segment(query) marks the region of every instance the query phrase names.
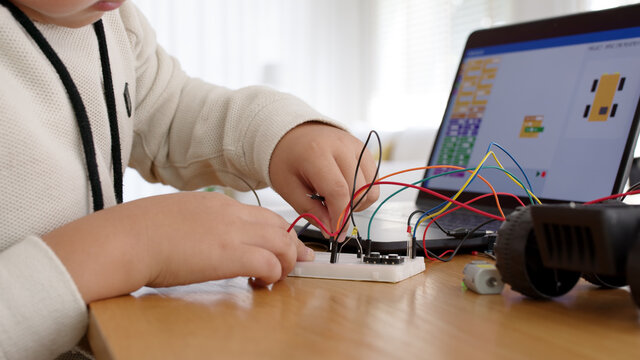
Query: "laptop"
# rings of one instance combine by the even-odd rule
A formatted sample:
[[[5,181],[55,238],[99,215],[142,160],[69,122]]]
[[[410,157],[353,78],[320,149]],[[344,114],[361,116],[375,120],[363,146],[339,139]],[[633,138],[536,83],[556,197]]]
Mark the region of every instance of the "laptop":
[[[518,161],[520,168],[497,145],[490,146],[504,167],[536,195],[542,203],[583,202],[622,191],[628,176],[638,133],[640,88],[640,4],[617,8],[476,31],[469,36],[453,84],[445,113],[430,154],[424,154],[427,165],[452,165],[468,168],[475,168],[485,156],[491,143],[497,143]],[[381,207],[381,213],[374,218],[370,232],[370,239],[378,244],[377,251],[402,253],[406,247],[406,219],[415,209],[430,210],[442,204],[442,200],[420,191],[414,202],[390,202]],[[449,197],[453,197],[469,178],[469,173],[452,173],[422,182],[423,186]],[[527,194],[501,171],[484,167],[479,173],[491,183],[497,191],[516,194],[524,204],[531,203]],[[434,250],[453,248],[459,243],[432,225],[427,235],[426,247]],[[468,210],[460,210],[441,218],[443,223],[463,217],[462,224],[441,226],[472,228],[487,219],[471,216]],[[476,177],[459,197],[458,201],[467,201],[489,191],[488,186]],[[376,203],[370,209],[356,214],[355,220],[362,236],[366,237],[369,220]],[[473,204],[478,209],[497,214],[495,199],[489,197]],[[466,243],[467,247],[490,247],[491,237],[470,238]],[[318,242],[324,240],[312,226],[300,236],[304,240]],[[505,215],[519,205],[515,200],[500,197]],[[443,169],[424,171],[423,178],[441,174]],[[496,221],[489,229],[497,229],[501,223]],[[420,241],[424,229],[416,230]],[[497,165],[491,158],[485,165]],[[345,251],[355,250],[353,242]]]

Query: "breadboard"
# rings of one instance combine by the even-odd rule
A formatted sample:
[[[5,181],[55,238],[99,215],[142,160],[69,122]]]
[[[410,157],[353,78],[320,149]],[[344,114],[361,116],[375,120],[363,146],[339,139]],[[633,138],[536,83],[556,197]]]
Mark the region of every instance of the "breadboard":
[[[337,263],[330,263],[330,253],[326,252],[316,252],[314,262],[297,262],[293,270],[288,276],[346,280],[368,281],[381,282],[389,282],[396,283],[419,273],[425,270],[424,257],[416,257],[415,259],[405,258],[402,264],[393,265],[371,264],[363,263],[362,260],[357,258],[356,254],[346,253],[340,254]]]

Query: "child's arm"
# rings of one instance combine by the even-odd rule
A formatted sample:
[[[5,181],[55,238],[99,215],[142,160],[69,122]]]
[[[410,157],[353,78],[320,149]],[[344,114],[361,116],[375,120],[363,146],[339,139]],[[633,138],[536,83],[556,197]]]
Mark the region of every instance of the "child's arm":
[[[278,215],[266,209],[241,204],[221,194],[202,192],[190,192],[142,199],[97,212],[61,227],[42,237],[62,261],[74,280],[86,303],[97,300],[129,293],[145,285],[157,287],[185,284],[241,276],[255,277],[259,284],[269,284],[287,276],[296,260],[311,260],[314,254],[298,240],[294,232],[287,233],[288,223]]]

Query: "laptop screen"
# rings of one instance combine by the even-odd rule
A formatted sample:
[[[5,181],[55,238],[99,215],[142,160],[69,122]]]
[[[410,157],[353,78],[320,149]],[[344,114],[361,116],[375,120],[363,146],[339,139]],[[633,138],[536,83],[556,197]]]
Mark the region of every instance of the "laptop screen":
[[[504,167],[526,186],[530,183],[534,193],[543,201],[587,201],[620,191],[637,133],[638,107],[640,96],[640,27],[623,28],[483,46],[473,46],[471,39],[464,53],[445,114],[431,156],[430,164],[453,165],[469,168],[477,166],[485,156],[491,143],[495,142],[508,151],[519,163],[527,177],[502,150],[495,146],[491,147]],[[449,194],[460,189],[469,177],[469,173],[454,173],[427,180],[423,185]],[[525,199],[527,194],[498,169],[485,168],[480,172],[498,191],[514,193]],[[485,193],[490,191],[485,183],[475,180],[467,188],[467,193]],[[427,170],[426,176],[438,175],[450,169]],[[489,158],[485,166],[496,166],[494,159]]]

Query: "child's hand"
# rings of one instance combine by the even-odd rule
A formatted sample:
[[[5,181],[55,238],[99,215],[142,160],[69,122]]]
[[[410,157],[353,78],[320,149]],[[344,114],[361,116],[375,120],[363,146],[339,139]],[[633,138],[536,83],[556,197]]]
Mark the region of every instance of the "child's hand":
[[[328,125],[313,122],[299,125],[287,133],[280,141],[273,152],[269,169],[272,186],[298,213],[311,213],[318,217],[333,232],[336,228],[340,214],[347,205],[351,196],[355,170],[359,155],[362,150],[363,143],[345,131]],[[356,183],[356,189],[373,181],[376,165],[369,151],[365,151],[360,166]],[[379,188],[374,186],[356,209],[362,210],[376,201],[379,195]],[[318,201],[306,195],[316,193],[325,197],[326,208]]]
[[[289,224],[281,217],[267,209],[242,204],[221,194],[201,192],[189,192],[142,199],[100,211],[59,228],[43,237],[66,266],[87,302],[128,293],[144,285],[158,287],[185,284],[241,276],[255,277],[259,284],[269,284],[285,277],[292,270],[296,260],[313,260],[313,252],[302,244],[297,238],[295,232],[286,232]]]

